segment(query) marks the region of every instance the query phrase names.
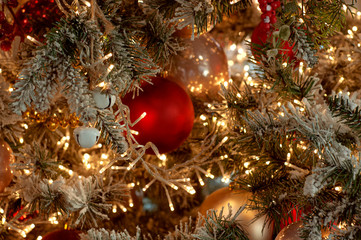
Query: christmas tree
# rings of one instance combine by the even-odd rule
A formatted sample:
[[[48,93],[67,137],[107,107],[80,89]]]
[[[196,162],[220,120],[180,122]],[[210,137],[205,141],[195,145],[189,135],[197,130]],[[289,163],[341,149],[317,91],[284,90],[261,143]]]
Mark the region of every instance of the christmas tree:
[[[273,0],[103,0],[1,0],[0,5],[0,166],[0,239],[81,239],[85,240],[158,239],[176,240],[185,239],[278,239],[361,239],[361,169],[360,158],[361,116],[359,90],[361,42],[361,15],[354,1],[334,0],[321,1]]]

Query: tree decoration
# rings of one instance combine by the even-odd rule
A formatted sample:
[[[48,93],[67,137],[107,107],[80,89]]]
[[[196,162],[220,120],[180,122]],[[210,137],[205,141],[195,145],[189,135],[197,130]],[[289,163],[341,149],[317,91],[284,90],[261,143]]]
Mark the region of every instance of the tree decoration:
[[[23,113],[23,117],[26,119],[36,123],[45,123],[46,127],[51,131],[55,131],[59,126],[65,129],[65,128],[69,127],[74,128],[78,127],[80,123],[79,119],[74,113],[72,114],[66,113],[62,110],[60,109],[57,111],[52,111],[45,113],[40,113],[34,110],[34,109],[30,109]]]
[[[193,126],[194,116],[194,109],[189,95],[177,84],[167,79],[160,77],[151,78],[152,84],[145,83],[142,87],[142,92],[133,99],[133,94],[130,93],[123,98],[122,102],[130,108],[130,118],[133,123],[144,114],[143,118],[131,129],[137,132],[134,136],[137,141],[144,146],[148,142],[154,143],[157,147],[160,153],[164,153],[174,150],[182,144],[191,132]]]
[[[232,191],[227,187],[218,190],[214,192],[207,197],[199,208],[199,212],[204,215],[208,209],[214,209],[219,211],[223,208],[226,208],[229,203],[233,209],[237,209],[243,205],[251,203],[249,201],[253,194],[245,191],[240,192]],[[245,209],[237,218],[239,222],[248,234],[248,238],[251,240],[268,240],[272,239],[273,226],[266,226],[264,229],[263,227],[265,220],[265,216],[259,218],[255,221],[253,221],[259,213],[257,211]]]
[[[204,34],[193,40],[188,40],[186,49],[174,57],[169,74],[171,78],[175,78],[176,81],[186,86],[190,95],[200,100],[205,101],[219,99],[218,92],[220,89],[220,84],[229,80],[229,72],[227,60],[224,50],[217,41],[208,34]]]
[[[82,232],[75,230],[56,230],[45,235],[42,239],[43,240],[80,240],[80,233]]]
[[[275,29],[274,24],[277,22],[276,11],[280,6],[280,1],[275,1],[259,0],[260,7],[262,12],[260,24],[255,28],[252,34],[251,39],[252,44],[251,47],[252,53],[256,60],[260,60],[261,56],[260,52],[265,49],[275,49],[273,55],[271,54],[272,50],[267,53],[268,57],[272,56],[275,57],[278,53],[283,56],[285,62],[289,57],[289,62],[295,60],[295,54],[293,50],[293,44],[292,47],[288,41],[290,35],[290,31],[289,27],[287,28]],[[278,51],[275,50],[278,49]]]
[[[105,93],[102,93],[98,91],[94,91],[93,93],[93,97],[97,107],[100,109],[111,108],[114,104],[117,96],[109,94]]]
[[[98,129],[89,127],[79,127],[74,130],[74,136],[78,145],[84,148],[90,148],[94,146],[98,141],[100,136],[100,133]]]
[[[3,140],[0,140],[0,193],[4,191],[5,188],[9,185],[11,181],[13,176],[10,167],[10,163],[14,162],[13,158],[14,158],[12,150],[8,144],[8,143]]]
[[[301,235],[299,230],[302,228],[302,221],[298,221],[291,224],[284,228],[280,231],[275,239],[276,240],[302,240]],[[322,233],[322,239],[328,239],[329,234],[330,236],[330,231],[326,230],[320,230]]]
[[[17,0],[11,0],[6,3],[3,8],[7,8],[9,13],[12,17],[12,22],[7,22],[4,11],[0,11],[0,23],[2,26],[4,36],[0,37],[1,41],[1,49],[4,51],[8,51],[11,49],[11,45],[16,36],[20,36],[23,42],[27,35],[31,35],[42,41],[45,39],[43,35],[49,31],[51,27],[53,27],[55,22],[59,20],[62,15],[61,11],[58,8],[54,0],[30,0],[25,2],[21,7],[19,7],[15,13],[14,10],[19,4]]]

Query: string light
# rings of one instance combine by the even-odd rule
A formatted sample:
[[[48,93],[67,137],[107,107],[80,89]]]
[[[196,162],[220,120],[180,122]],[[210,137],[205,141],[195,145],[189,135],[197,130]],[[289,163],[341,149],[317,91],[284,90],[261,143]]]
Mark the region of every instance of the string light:
[[[32,42],[38,45],[43,45],[43,44],[34,38],[28,35],[25,37]]]
[[[155,179],[153,179],[153,180],[144,186],[142,190],[144,193],[155,181]]]
[[[165,154],[161,154],[159,157],[159,159],[163,161],[167,161],[167,156]]]
[[[174,206],[171,199],[168,191],[166,187],[163,185],[163,186],[165,190],[169,205],[170,210],[172,211],[176,210],[174,208]]]
[[[204,186],[205,184],[198,171],[196,169],[196,174],[199,182],[201,186]]]
[[[119,206],[122,210],[123,212],[127,212],[127,208],[125,207],[121,204],[119,204]]]

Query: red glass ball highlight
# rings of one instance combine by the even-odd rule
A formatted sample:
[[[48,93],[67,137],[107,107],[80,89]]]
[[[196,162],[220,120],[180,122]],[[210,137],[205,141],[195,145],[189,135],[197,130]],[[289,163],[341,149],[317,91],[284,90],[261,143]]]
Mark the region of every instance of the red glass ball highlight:
[[[142,87],[143,91],[133,99],[133,93],[128,93],[123,99],[123,103],[130,108],[130,118],[133,123],[136,120],[145,112],[146,116],[131,129],[138,132],[138,135],[133,135],[139,144],[145,145],[148,141],[154,143],[157,147],[160,153],[165,153],[176,149],[184,142],[192,130],[194,119],[194,111],[191,99],[184,89],[176,83],[161,77],[152,78],[152,84],[144,84]],[[153,154],[153,151],[149,152]]]

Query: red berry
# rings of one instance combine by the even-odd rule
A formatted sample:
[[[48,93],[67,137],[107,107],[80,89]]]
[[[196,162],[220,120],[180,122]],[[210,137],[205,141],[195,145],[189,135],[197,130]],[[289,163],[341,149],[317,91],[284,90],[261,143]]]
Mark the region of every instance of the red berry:
[[[275,0],[267,0],[268,3],[271,3]]]
[[[270,22],[272,24],[273,24],[277,22],[277,18],[274,14],[272,17],[271,15]]]
[[[280,1],[273,1],[275,2],[271,3],[272,9],[275,10],[280,7],[281,4]]]
[[[2,11],[0,11],[0,23],[2,23],[6,22],[6,20],[5,13]]]
[[[261,16],[262,21],[263,20],[267,18],[265,17],[271,18],[273,16],[271,12],[265,12],[267,13],[263,13]]]
[[[11,48],[11,42],[7,40],[5,40],[1,42],[0,47],[3,51],[9,51]]]
[[[16,0],[8,0],[7,2],[7,6],[14,8],[16,8],[18,5],[18,1]]]
[[[270,24],[269,23],[261,22],[260,25],[261,28],[267,31],[270,30]]]
[[[260,6],[263,5],[261,6],[267,5],[267,0],[260,0],[258,1]]]

